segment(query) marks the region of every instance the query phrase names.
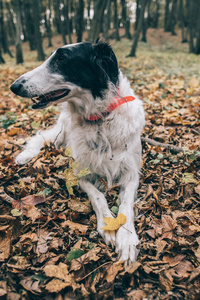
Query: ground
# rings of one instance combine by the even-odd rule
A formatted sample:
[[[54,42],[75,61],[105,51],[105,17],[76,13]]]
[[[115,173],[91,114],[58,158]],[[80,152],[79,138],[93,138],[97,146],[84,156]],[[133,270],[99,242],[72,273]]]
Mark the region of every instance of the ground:
[[[86,195],[76,186],[72,187],[78,179],[73,177],[73,164],[69,149],[56,150],[53,144],[47,144],[39,156],[23,167],[14,164],[14,158],[21,150],[26,139],[40,129],[44,129],[54,124],[58,114],[58,107],[51,107],[42,111],[33,111],[29,100],[20,98],[12,94],[8,87],[18,76],[39,64],[36,60],[36,52],[29,52],[27,43],[23,44],[25,64],[19,66],[15,66],[15,60],[5,56],[7,64],[1,65],[0,82],[1,137],[0,142],[1,151],[0,162],[1,193],[0,198],[0,299],[7,299],[115,299],[120,298],[137,299],[200,299],[200,232],[199,215],[200,211],[199,198],[200,192],[199,175],[199,131],[200,71],[199,67],[200,57],[188,53],[188,44],[181,44],[179,35],[173,37],[161,30],[148,30],[148,44],[140,43],[135,58],[125,57],[130,53],[131,42],[122,38],[120,42],[110,41],[118,57],[120,68],[128,77],[135,92],[143,100],[146,113],[146,125],[142,135],[160,142],[182,147],[183,151],[177,153],[167,148],[156,146],[143,142],[143,161],[140,184],[135,207],[136,216],[136,227],[140,240],[138,261],[127,267],[118,261],[115,252],[106,245],[96,231],[96,219]],[[118,188],[114,187],[107,194],[108,204],[115,214],[118,209]],[[53,49],[63,45],[59,36],[53,39],[54,48],[46,48],[47,40],[44,41],[45,52],[48,56]]]

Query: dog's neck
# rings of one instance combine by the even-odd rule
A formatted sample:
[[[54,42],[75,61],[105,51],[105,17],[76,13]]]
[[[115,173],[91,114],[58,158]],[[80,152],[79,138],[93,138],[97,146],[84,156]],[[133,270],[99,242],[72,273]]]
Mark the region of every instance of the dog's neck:
[[[96,121],[100,119],[102,119],[102,117],[104,117],[110,114],[110,112],[111,112],[121,105],[131,101],[135,100],[135,97],[131,96],[127,96],[123,97],[115,97],[114,101],[110,104],[108,108],[105,112],[101,113],[101,115],[94,114],[89,116],[89,117],[86,118],[87,121],[91,121],[92,122]]]

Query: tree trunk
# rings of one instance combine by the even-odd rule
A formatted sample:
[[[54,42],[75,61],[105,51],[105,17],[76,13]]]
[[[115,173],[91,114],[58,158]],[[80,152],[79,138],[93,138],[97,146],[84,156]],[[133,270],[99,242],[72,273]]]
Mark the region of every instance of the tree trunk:
[[[77,11],[77,17],[76,15],[77,19],[77,42],[81,42],[82,40],[83,33],[84,29],[84,2],[83,0],[79,0],[79,3]]]
[[[2,55],[1,46],[1,39],[0,41],[0,64],[4,64],[5,62],[5,61]]]
[[[4,1],[0,0],[0,28],[1,42],[4,53],[8,53],[12,58],[13,56],[9,49],[8,44],[7,35],[8,35],[4,22],[4,11],[3,2]]]
[[[137,0],[136,5],[136,14],[135,29],[136,32],[138,24],[139,20],[140,12],[141,7],[139,6],[141,6],[140,3],[142,0]]]
[[[147,42],[146,35],[147,29],[149,26],[150,10],[151,0],[147,0],[148,6],[148,15],[146,19],[144,15],[142,26],[142,36],[141,41],[146,43]]]
[[[52,40],[51,42],[52,37],[51,22],[51,13],[52,5],[51,0],[48,0],[48,10],[49,12],[47,16],[46,17],[47,32],[48,40],[48,47],[52,47]]]
[[[177,5],[177,0],[173,0],[172,4],[171,15],[170,19],[171,23],[170,21],[171,25],[171,33],[172,35],[176,35],[175,28],[176,23],[177,19],[176,17]]]
[[[45,59],[45,55],[43,49],[42,42],[42,38],[40,30],[40,16],[41,18],[40,11],[39,0],[32,0],[33,17],[34,19],[34,28],[36,44],[38,56],[37,57],[38,60],[41,61]]]
[[[129,55],[131,57],[135,57],[136,55],[136,50],[138,42],[140,36],[141,28],[142,30],[142,25],[144,17],[145,8],[147,1],[148,0],[141,0],[141,7],[140,14],[138,22],[137,29],[134,36],[134,39],[131,51]]]
[[[29,46],[31,51],[36,50],[36,44],[34,30],[33,15],[32,17],[31,11],[32,9],[30,0],[27,0],[23,2],[24,4],[24,10],[25,20],[27,36],[29,42]]]
[[[159,0],[156,0],[156,12],[153,24],[153,28],[156,28],[157,30],[159,21],[160,13],[160,4]]]
[[[197,16],[196,32],[196,41],[195,54],[200,54],[200,4],[198,2],[199,0],[194,1],[196,2],[196,6],[195,4],[197,11],[197,15],[198,17]]]
[[[194,5],[193,0],[190,0],[189,3],[189,51],[190,53],[194,53]]]
[[[182,43],[186,43],[187,42],[187,38],[185,28],[185,18],[184,11],[183,0],[178,0],[180,1],[179,4],[179,14],[180,24],[182,35]]]
[[[166,0],[165,7],[165,13],[164,26],[164,30],[165,32],[169,32],[170,30],[170,21],[169,23],[170,16],[170,12],[169,8],[170,0]]]
[[[108,0],[106,6],[105,10],[103,26],[104,36],[105,40],[108,41],[108,34],[110,27],[110,21],[111,5],[111,0]]]
[[[23,63],[23,56],[21,44],[21,35],[22,31],[21,24],[21,13],[20,0],[15,0],[15,4],[16,20],[16,64]]]
[[[125,0],[121,0],[122,14],[122,19],[123,25],[125,29],[125,37],[129,39],[133,38],[132,37],[130,33],[130,21],[129,14],[127,12],[128,8],[127,5],[127,1]]]
[[[14,17],[13,14],[11,10],[11,6],[10,2],[5,1],[7,2],[5,2],[7,13],[7,20],[9,21],[7,21],[9,24],[8,23],[9,27],[9,35],[11,40],[11,44],[14,44],[15,43],[16,31],[15,25],[13,19],[14,21]]]
[[[114,26],[116,34],[116,40],[119,41],[120,41],[119,31],[118,20],[118,13],[117,4],[117,0],[113,0],[114,6]]]
[[[66,28],[66,32],[68,35],[69,43],[72,44],[71,32],[69,18],[69,0],[64,0],[65,8],[65,20]]]
[[[91,41],[96,41],[99,36],[99,35],[101,31],[102,22],[107,0],[94,0],[94,16],[91,25],[91,30],[90,28],[88,39]]]

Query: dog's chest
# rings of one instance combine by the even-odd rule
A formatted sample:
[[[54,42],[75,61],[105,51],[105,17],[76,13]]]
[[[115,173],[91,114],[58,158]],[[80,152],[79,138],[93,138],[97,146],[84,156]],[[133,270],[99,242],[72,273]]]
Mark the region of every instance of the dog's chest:
[[[107,171],[111,172],[114,175],[117,171],[121,162],[126,154],[128,147],[128,143],[130,139],[130,132],[124,126],[120,126],[114,122],[108,122],[101,125],[88,126],[87,128],[81,127],[74,127],[71,132],[71,144],[73,151],[73,155],[76,161],[80,162],[82,166],[90,168],[91,172],[95,172],[100,175],[104,176]]]

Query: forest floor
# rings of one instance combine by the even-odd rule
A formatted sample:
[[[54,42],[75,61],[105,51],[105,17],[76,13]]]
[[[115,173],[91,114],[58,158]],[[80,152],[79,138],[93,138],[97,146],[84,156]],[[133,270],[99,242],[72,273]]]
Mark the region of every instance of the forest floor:
[[[200,299],[200,227],[199,138],[200,67],[200,57],[188,53],[188,44],[181,44],[179,35],[174,37],[162,31],[148,30],[148,43],[139,43],[136,58],[125,57],[130,53],[131,41],[122,38],[119,43],[111,39],[111,44],[116,52],[121,70],[127,75],[135,92],[143,100],[146,113],[146,125],[142,134],[157,141],[182,147],[184,152],[175,153],[166,148],[143,143],[143,162],[137,202],[135,206],[136,218],[136,229],[140,239],[140,252],[137,262],[127,267],[118,261],[115,253],[96,232],[96,217],[85,194],[76,186],[72,187],[74,195],[69,195],[69,190],[73,184],[72,163],[69,152],[64,149],[56,150],[53,144],[47,144],[39,156],[24,166],[19,166],[14,163],[14,158],[21,150],[26,140],[39,129],[44,129],[54,124],[59,112],[57,106],[38,111],[31,110],[31,101],[16,96],[8,89],[12,82],[21,74],[40,64],[36,60],[36,52],[29,52],[27,43],[23,44],[25,64],[16,66],[15,60],[5,56],[6,64],[0,66],[0,109],[1,113],[0,162],[1,189],[0,194],[0,298],[13,300],[22,299],[136,299]],[[118,209],[118,190],[116,186],[106,194],[110,208],[116,213]],[[57,47],[62,46],[61,37],[53,37],[54,47],[44,49],[47,56]]]

